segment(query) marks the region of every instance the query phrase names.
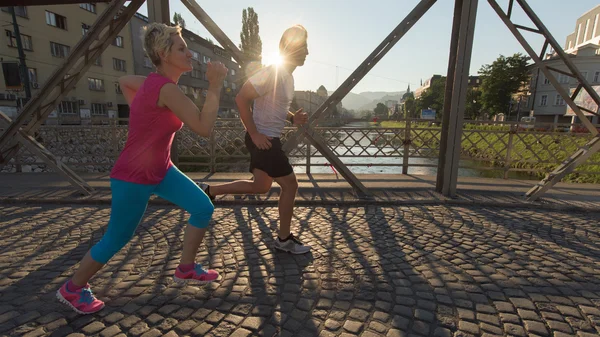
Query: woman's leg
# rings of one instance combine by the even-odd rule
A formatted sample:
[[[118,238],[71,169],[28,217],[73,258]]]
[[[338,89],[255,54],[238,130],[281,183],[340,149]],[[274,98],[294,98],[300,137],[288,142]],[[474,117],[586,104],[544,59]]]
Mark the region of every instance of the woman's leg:
[[[101,240],[85,255],[71,280],[64,284],[57,294],[61,300],[80,313],[90,313],[100,310],[104,306],[103,302],[96,299],[92,294],[87,283],[108,261],[118,251],[130,240],[144,214],[148,200],[155,185],[145,185],[129,183],[118,180],[112,179],[111,184],[112,194],[111,213],[107,231]]]
[[[209,198],[194,182],[174,166],[172,166],[167,173],[166,177],[157,187],[154,193],[159,196],[177,205],[190,213],[189,223],[185,230],[181,263],[175,275],[176,280],[190,279],[199,280],[204,283],[216,280],[219,277],[216,271],[202,269],[202,267],[195,264],[195,258],[199,247],[202,242],[214,210],[214,207]]]

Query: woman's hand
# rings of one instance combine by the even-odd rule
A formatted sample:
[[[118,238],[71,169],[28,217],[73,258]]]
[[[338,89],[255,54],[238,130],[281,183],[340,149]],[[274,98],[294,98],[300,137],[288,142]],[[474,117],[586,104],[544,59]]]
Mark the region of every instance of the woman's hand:
[[[221,62],[209,62],[207,66],[207,70],[206,75],[210,86],[222,87],[224,79],[227,76],[228,70]]]

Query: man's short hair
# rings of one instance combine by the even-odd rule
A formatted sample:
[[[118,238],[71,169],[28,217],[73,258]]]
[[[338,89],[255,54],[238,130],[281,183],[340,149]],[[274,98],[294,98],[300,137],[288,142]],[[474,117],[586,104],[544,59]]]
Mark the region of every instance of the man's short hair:
[[[281,38],[279,47],[280,53],[285,54],[292,53],[305,46],[307,41],[307,30],[301,25],[296,25],[287,29],[283,34]]]

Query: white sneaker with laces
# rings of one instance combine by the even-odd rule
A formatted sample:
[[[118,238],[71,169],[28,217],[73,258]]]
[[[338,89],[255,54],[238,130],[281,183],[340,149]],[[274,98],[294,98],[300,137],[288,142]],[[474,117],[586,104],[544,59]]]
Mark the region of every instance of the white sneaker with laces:
[[[286,240],[282,241],[278,236],[275,241],[274,247],[279,250],[288,252],[294,254],[303,254],[308,253],[311,249],[310,245],[305,245],[292,234],[290,234]]]

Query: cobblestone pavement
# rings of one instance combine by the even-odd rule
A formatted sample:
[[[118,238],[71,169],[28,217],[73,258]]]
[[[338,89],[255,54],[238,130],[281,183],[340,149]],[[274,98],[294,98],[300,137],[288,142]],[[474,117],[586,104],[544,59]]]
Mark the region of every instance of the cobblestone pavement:
[[[271,248],[278,218],[276,208],[247,207],[216,208],[215,221],[199,254],[199,261],[223,273],[221,281],[205,287],[182,287],[174,285],[171,278],[180,256],[186,213],[176,208],[151,206],[133,239],[91,282],[95,292],[108,306],[97,314],[85,316],[75,314],[55,299],[55,291],[72,274],[74,266],[91,246],[101,238],[109,215],[107,206],[31,205],[0,205],[0,335],[15,336],[184,336],[419,336],[597,336],[600,332],[600,257],[598,213],[569,213],[510,208],[441,206],[407,207],[300,207],[295,212],[296,233],[314,248],[311,255],[297,256],[276,252]]]

